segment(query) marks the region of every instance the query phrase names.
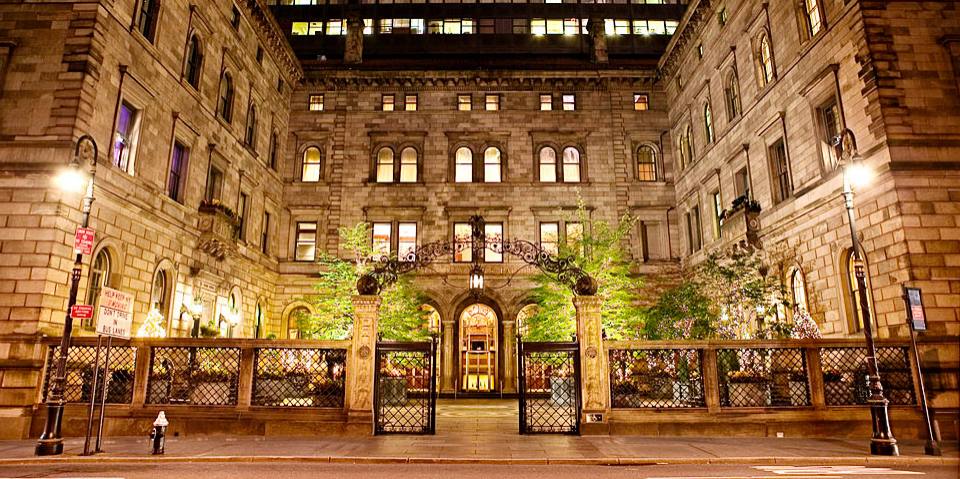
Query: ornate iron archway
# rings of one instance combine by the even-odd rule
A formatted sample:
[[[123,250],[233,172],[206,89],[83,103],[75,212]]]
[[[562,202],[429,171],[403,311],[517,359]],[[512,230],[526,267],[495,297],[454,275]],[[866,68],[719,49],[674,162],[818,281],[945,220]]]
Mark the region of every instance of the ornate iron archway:
[[[482,216],[474,215],[469,220],[471,227],[471,237],[469,241],[441,241],[425,244],[397,258],[385,256],[376,259],[373,269],[361,276],[357,283],[358,293],[364,295],[376,295],[385,287],[397,281],[400,276],[428,266],[441,258],[449,258],[468,249],[473,251],[471,275],[482,274],[479,251],[489,250],[497,254],[514,256],[546,273],[555,275],[559,281],[569,286],[575,294],[582,296],[591,296],[596,293],[598,286],[595,280],[574,262],[573,257],[560,257],[529,241],[518,239],[488,239],[485,233],[485,221]],[[475,284],[474,278],[471,277],[471,289]]]

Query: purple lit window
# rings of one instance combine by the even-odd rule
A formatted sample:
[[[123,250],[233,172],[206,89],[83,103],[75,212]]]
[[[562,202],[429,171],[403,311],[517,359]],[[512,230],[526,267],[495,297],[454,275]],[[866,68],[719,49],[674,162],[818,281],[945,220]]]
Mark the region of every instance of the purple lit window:
[[[136,130],[136,125],[138,118],[139,111],[124,101],[121,106],[119,113],[113,148],[113,164],[123,170],[129,172],[131,168],[131,152],[134,147]]]
[[[170,167],[170,172],[168,186],[168,196],[175,201],[181,201],[182,188],[184,175],[189,155],[189,151],[185,146],[178,142],[174,144]]]

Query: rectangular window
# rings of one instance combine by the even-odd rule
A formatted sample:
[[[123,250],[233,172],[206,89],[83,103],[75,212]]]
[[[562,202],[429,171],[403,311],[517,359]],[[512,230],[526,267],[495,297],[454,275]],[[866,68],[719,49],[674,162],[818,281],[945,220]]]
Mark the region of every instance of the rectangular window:
[[[418,99],[417,95],[405,95],[404,100],[404,111],[417,111]]]
[[[415,252],[417,247],[417,223],[398,223],[398,257],[402,262],[406,256]]]
[[[576,108],[576,98],[574,94],[563,94],[562,97],[562,109],[565,111],[574,111]]]
[[[222,171],[216,167],[211,166],[208,172],[207,182],[204,197],[205,201],[209,202],[218,201],[221,199],[221,195],[224,177]]]
[[[649,108],[649,96],[646,94],[635,93],[633,96],[634,108],[635,111],[647,111]]]
[[[749,178],[746,166],[737,171],[734,176],[734,189],[737,197],[741,197],[749,195]]]
[[[559,223],[555,222],[547,222],[545,223],[540,223],[539,232],[540,245],[543,250],[555,255],[559,253]]]
[[[238,225],[237,232],[238,236],[241,241],[245,240],[246,226],[246,221],[248,202],[248,195],[244,193],[241,193],[238,200],[237,214],[238,218]]]
[[[539,99],[540,97],[540,111],[548,111],[552,110],[552,94],[540,94]]]
[[[500,109],[500,96],[497,94],[486,94],[485,97],[485,111],[496,111]]]
[[[168,196],[175,201],[182,202],[182,190],[189,157],[189,149],[179,142],[175,142],[173,147],[168,182]]]
[[[317,225],[315,222],[296,222],[295,251],[295,261],[314,261],[316,257]]]
[[[381,98],[381,111],[394,111],[395,107],[395,98],[393,94],[384,94]]]
[[[472,108],[472,96],[468,94],[462,94],[458,96],[458,111],[470,111]]]
[[[309,111],[324,111],[324,94],[314,94],[309,96]]]
[[[117,121],[113,149],[113,164],[127,173],[133,174],[133,164],[139,131],[140,111],[126,102],[122,102]]]
[[[374,255],[378,257],[389,256],[391,251],[392,229],[392,223],[373,223],[372,230],[372,250]]]
[[[711,194],[714,217],[713,225],[714,233],[714,238],[719,239],[722,235],[721,229],[722,223],[721,215],[724,210],[720,193],[718,190]]]
[[[472,182],[473,174],[473,169],[472,152],[468,149],[464,147],[460,147],[455,154],[455,182],[460,183],[468,183]]]
[[[498,263],[503,262],[502,246],[503,242],[503,223],[486,223],[484,232],[487,246],[484,251],[484,261],[490,263]],[[501,246],[492,246],[493,244]]]
[[[260,241],[261,251],[264,254],[269,254],[270,250],[270,236],[271,220],[271,216],[269,212],[264,211],[263,215]]]
[[[456,246],[454,254],[454,262],[468,262],[472,261],[472,230],[469,223],[454,223],[454,239]]]
[[[821,132],[821,149],[826,171],[833,171],[837,164],[837,159],[833,145],[834,139],[839,136],[842,130],[842,124],[839,107],[835,98],[832,98],[818,109],[818,119]]]
[[[770,164],[771,172],[773,176],[773,197],[774,203],[779,203],[787,199],[792,196],[792,188],[786,151],[783,139],[781,139],[769,147],[768,152]]]

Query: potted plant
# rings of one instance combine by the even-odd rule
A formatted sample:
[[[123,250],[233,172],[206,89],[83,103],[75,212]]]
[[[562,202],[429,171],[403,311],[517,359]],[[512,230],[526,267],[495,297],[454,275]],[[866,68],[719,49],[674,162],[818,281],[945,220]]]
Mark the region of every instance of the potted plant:
[[[219,363],[205,361],[200,363],[197,369],[192,372],[191,379],[192,387],[189,396],[191,403],[201,405],[223,405],[231,403],[232,381],[234,375]]]
[[[764,407],[769,406],[771,402],[770,379],[757,371],[742,370],[728,372],[728,384],[729,402],[731,407]]]

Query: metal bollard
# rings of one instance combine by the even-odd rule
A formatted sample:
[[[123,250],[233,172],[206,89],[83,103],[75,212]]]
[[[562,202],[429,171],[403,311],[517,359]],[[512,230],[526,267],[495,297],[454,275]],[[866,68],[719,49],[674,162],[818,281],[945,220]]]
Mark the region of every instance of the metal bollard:
[[[152,447],[152,455],[160,455],[164,454],[165,438],[165,434],[168,424],[169,424],[164,411],[160,411],[156,419],[153,424],[153,429],[151,433]]]

